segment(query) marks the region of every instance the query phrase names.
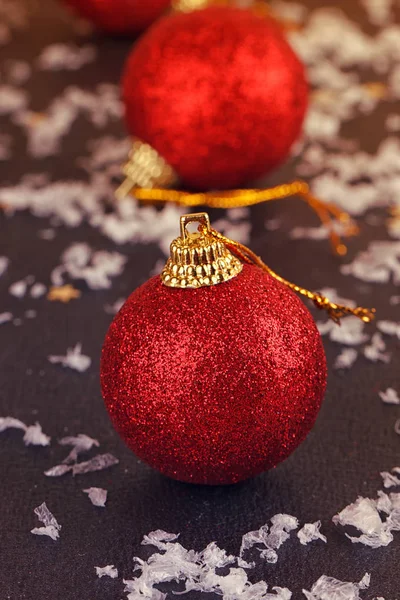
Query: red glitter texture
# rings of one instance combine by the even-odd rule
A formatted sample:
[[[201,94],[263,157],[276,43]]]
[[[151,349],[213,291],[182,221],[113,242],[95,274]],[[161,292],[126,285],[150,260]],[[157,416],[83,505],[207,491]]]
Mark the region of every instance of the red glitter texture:
[[[290,455],[312,428],[319,410],[326,386],[326,362],[320,335],[308,310],[292,292],[257,267],[245,265],[241,274],[227,282],[206,288],[181,290],[165,287],[159,277],[154,277],[131,294],[109,328],[103,348],[101,370],[102,391],[114,427],[137,456],[167,476],[183,481],[206,484],[229,484],[243,480],[275,466]]]
[[[82,17],[86,18],[100,29],[112,33],[124,34],[141,32],[151,25],[163,12],[169,8],[171,4],[171,0],[63,0]]]
[[[146,33],[133,50],[127,62],[123,79],[123,91],[128,129],[131,134],[152,145],[175,170],[188,187],[202,189],[239,187],[275,167],[287,157],[291,146],[299,135],[307,106],[308,90],[303,67],[286,40],[278,24],[272,19],[255,15],[250,10],[214,7],[187,14],[175,14],[161,19]]]

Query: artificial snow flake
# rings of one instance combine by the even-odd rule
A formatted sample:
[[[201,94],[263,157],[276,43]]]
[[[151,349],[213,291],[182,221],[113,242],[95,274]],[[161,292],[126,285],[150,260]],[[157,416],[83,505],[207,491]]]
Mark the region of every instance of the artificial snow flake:
[[[9,260],[8,258],[4,256],[0,256],[0,277],[5,273],[9,265]]]
[[[39,423],[35,423],[37,424],[30,426],[26,428],[25,433],[23,439],[25,445],[48,446],[50,443],[51,438],[43,433],[42,429]]]
[[[384,488],[388,488],[395,487],[400,485],[400,478],[396,477],[396,474],[400,474],[400,468],[396,467],[392,469],[392,473],[384,471],[380,473],[381,476],[383,480],[383,484]]]
[[[4,417],[0,419],[0,432],[4,431],[10,428],[20,429],[24,431],[23,441],[26,446],[30,445],[41,446],[49,446],[51,438],[43,433],[42,429],[39,423],[31,426],[27,426],[26,424],[19,420],[12,417]]]
[[[119,463],[118,459],[110,453],[107,453],[102,455],[97,455],[88,461],[73,463],[75,464],[64,464],[57,465],[47,470],[44,474],[49,477],[56,477],[61,476],[71,471],[73,476],[103,470],[113,466]]]
[[[185,595],[195,591],[202,592],[206,594],[213,592],[221,596],[223,600],[279,600],[290,600],[291,592],[286,588],[275,587],[269,593],[267,584],[263,581],[253,584],[249,581],[245,570],[240,567],[233,567],[234,563],[241,560],[236,557],[229,555],[214,542],[210,543],[202,552],[189,551],[176,541],[178,535],[160,530],[148,533],[143,540],[143,544],[156,546],[158,550],[145,561],[138,557],[134,558],[136,565],[133,572],[141,572],[133,579],[124,581],[128,600],[140,600],[141,598],[149,600],[165,600],[166,595],[158,590],[155,586],[161,583],[172,582],[181,582],[185,584],[185,590],[172,592],[176,595]],[[218,574],[215,570],[230,567],[223,575]]]
[[[364,322],[354,316],[348,316],[341,319],[340,326],[338,326],[332,321],[327,321],[324,323],[317,323],[317,326],[321,335],[329,334],[329,336],[332,341],[346,345],[360,345],[368,340],[368,336],[364,332]]]
[[[307,523],[296,533],[302,545],[306,545],[311,542],[317,540],[321,540],[327,542],[326,536],[320,533],[321,521],[319,521],[312,523]]]
[[[31,297],[36,299],[41,297],[46,293],[47,289],[45,285],[41,283],[37,282],[31,287],[30,292]]]
[[[387,335],[392,335],[397,336],[399,340],[400,338],[400,323],[389,321],[383,320],[385,321],[378,321],[377,324],[377,328],[383,333]]]
[[[0,85],[0,115],[4,115],[16,113],[24,108],[28,102],[28,98],[26,92],[14,87],[5,85]]]
[[[344,265],[340,269],[343,274],[348,275],[352,275],[357,278],[368,282],[385,283],[389,282],[391,276],[393,277],[393,281],[396,285],[400,283],[400,242],[386,241],[375,241],[370,244],[368,250],[359,254],[350,264]]]
[[[0,325],[4,324],[11,321],[13,319],[13,315],[12,313],[7,311],[7,312],[0,313]]]
[[[60,439],[58,443],[63,446],[71,446],[72,449],[68,456],[64,459],[63,464],[70,464],[77,461],[79,454],[89,451],[93,447],[99,447],[99,442],[95,439],[90,437],[85,434],[79,434],[76,436],[68,436]]]
[[[68,348],[66,356],[62,356],[52,355],[48,356],[48,360],[53,364],[62,364],[62,366],[71,368],[80,372],[84,372],[90,367],[91,363],[91,358],[87,356],[82,354],[82,344],[78,343],[74,348]]]
[[[382,401],[387,404],[396,404],[394,405],[400,404],[400,399],[396,390],[392,388],[387,388],[386,391],[381,391],[380,390],[379,395]]]
[[[367,572],[359,583],[343,582],[332,577],[323,575],[312,585],[311,592],[303,589],[303,593],[307,600],[360,600],[361,597],[359,593],[360,591],[368,588],[370,583],[370,576]]]
[[[121,298],[117,300],[112,304],[108,304],[104,306],[104,309],[107,314],[109,314],[113,315],[117,314],[122,307],[126,300],[125,298]],[[164,265],[164,260],[163,263]]]
[[[113,565],[108,565],[104,567],[95,567],[96,573],[99,578],[102,578],[103,576],[107,576],[113,579],[118,577],[118,569]]]
[[[394,428],[395,434],[396,432],[399,436],[400,434],[400,419],[399,419],[395,422]]]
[[[342,369],[349,368],[356,362],[358,355],[358,351],[353,348],[345,348],[336,358],[334,365],[334,369]]]
[[[104,507],[107,499],[107,490],[100,488],[93,487],[86,489],[82,491],[88,495],[90,500],[94,506],[100,507]]]
[[[365,357],[372,362],[376,362],[380,361],[386,363],[390,362],[391,355],[389,353],[385,353],[386,346],[380,333],[376,332],[372,337],[371,341],[369,345],[364,347],[363,352]]]
[[[34,509],[34,511],[38,518],[41,523],[45,526],[32,529],[31,532],[36,535],[43,535],[51,537],[53,540],[57,540],[59,537],[59,532],[61,527],[54,516],[49,510],[45,502],[43,502],[40,506]]]
[[[45,70],[56,71],[64,69],[74,71],[89,63],[94,61],[96,57],[96,51],[95,47],[91,45],[87,45],[80,48],[71,44],[64,44],[58,43],[46,47],[41,54],[37,61],[39,69]]]
[[[12,83],[19,85],[24,83],[28,80],[31,75],[32,69],[28,62],[20,60],[9,60],[6,64],[7,68],[7,72],[8,78]]]
[[[88,244],[84,243],[74,243],[62,254],[63,267],[65,271],[72,279],[84,279],[91,289],[107,289],[111,287],[111,278],[121,274],[126,262],[126,257],[117,252],[113,252],[101,251],[93,252]]]
[[[27,284],[25,280],[21,280],[12,284],[9,289],[9,293],[15,297],[18,298],[22,298],[25,296],[27,289]]]
[[[298,528],[298,520],[293,516],[285,514],[277,514],[271,518],[271,528],[266,523],[258,530],[247,533],[243,536],[240,551],[240,558],[242,558],[245,551],[257,546],[263,546],[266,548],[260,551],[260,556],[270,563],[276,563],[278,559],[278,555],[276,551],[290,536],[291,531]]]
[[[393,541],[393,531],[400,531],[400,494],[392,494],[388,495],[380,491],[377,500],[367,498],[359,497],[355,503],[349,505],[333,518],[333,522],[337,525],[356,527],[362,534],[358,536],[345,535],[354,543],[361,543],[372,548],[378,548],[382,546],[386,546]],[[382,519],[380,513],[385,513],[387,519]],[[397,472],[396,468],[391,471]]]

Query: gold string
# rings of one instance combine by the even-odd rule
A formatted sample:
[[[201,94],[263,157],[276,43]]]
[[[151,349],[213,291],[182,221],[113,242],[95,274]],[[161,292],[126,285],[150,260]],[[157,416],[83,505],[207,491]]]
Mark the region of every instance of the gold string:
[[[274,200],[284,199],[293,196],[298,196],[312,208],[324,226],[328,228],[331,245],[335,253],[341,256],[346,255],[347,249],[340,236],[335,229],[335,223],[339,223],[342,227],[344,236],[358,235],[358,228],[348,214],[332,204],[323,202],[311,194],[308,184],[300,180],[291,183],[279,185],[273,188],[257,189],[241,189],[219,192],[193,193],[170,189],[158,188],[146,188],[136,187],[132,189],[131,194],[140,201],[163,202],[169,202],[188,207],[206,206],[212,208],[220,208],[225,209],[251,206]]]
[[[339,324],[341,318],[347,315],[354,315],[366,323],[368,323],[375,318],[375,309],[369,309],[361,307],[353,308],[331,302],[328,298],[317,292],[312,292],[288,281],[277,274],[265,264],[259,256],[258,256],[246,246],[227,237],[213,229],[207,230],[201,225],[198,230],[204,230],[204,232],[225,244],[238,258],[247,263],[256,265],[266,272],[275,279],[289,288],[293,291],[313,301],[316,307],[322,310],[326,310],[330,318],[335,322]]]

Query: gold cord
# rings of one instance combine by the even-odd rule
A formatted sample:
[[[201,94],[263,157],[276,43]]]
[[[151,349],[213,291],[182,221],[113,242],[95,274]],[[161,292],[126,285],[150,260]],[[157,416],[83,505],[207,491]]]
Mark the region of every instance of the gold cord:
[[[297,195],[311,207],[319,218],[322,224],[328,228],[332,248],[337,255],[344,256],[348,250],[335,229],[335,224],[341,224],[344,236],[358,235],[358,227],[346,212],[342,211],[332,204],[323,202],[311,194],[308,184],[301,180],[271,188],[259,189],[240,189],[223,192],[191,193],[177,190],[160,188],[147,188],[135,187],[131,192],[134,197],[141,201],[162,202],[170,202],[180,205],[191,207],[206,206],[212,208],[219,208],[226,209],[240,207],[246,207],[274,200],[282,199]]]
[[[346,315],[354,315],[366,323],[368,323],[375,318],[375,309],[369,309],[361,307],[352,308],[331,302],[328,298],[317,292],[312,292],[288,281],[277,274],[266,265],[259,256],[242,244],[231,239],[211,228],[208,232],[212,236],[226,245],[230,251],[243,261],[247,263],[256,265],[266,272],[275,279],[289,288],[293,291],[313,301],[316,307],[322,310],[326,310],[330,318],[335,322],[339,324],[342,317]],[[199,230],[203,231],[205,226],[200,226]]]

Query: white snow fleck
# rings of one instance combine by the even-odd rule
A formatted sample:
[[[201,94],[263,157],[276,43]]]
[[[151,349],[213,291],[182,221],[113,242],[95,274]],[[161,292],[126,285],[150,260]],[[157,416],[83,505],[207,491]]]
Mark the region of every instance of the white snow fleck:
[[[296,533],[302,545],[306,545],[311,542],[317,540],[323,540],[326,544],[327,540],[325,535],[321,534],[320,529],[321,525],[321,521],[317,521],[313,523],[307,523]]]
[[[62,464],[61,465],[57,465],[45,471],[44,474],[49,477],[58,477],[63,475],[72,470],[72,465]]]
[[[377,328],[383,333],[387,335],[392,335],[397,336],[399,340],[400,338],[400,323],[385,320],[383,321],[378,321],[377,324]]]
[[[370,345],[364,347],[363,352],[365,357],[372,362],[376,362],[380,361],[385,363],[389,363],[391,358],[390,353],[385,353],[386,346],[380,333],[378,332],[373,335],[371,340]]]
[[[11,417],[5,417],[0,419],[0,432],[7,430],[5,429],[13,428],[20,429],[24,431],[23,441],[26,446],[32,445],[39,446],[49,446],[51,438],[43,433],[42,429],[39,423],[31,426],[28,426],[24,423],[18,419]]]
[[[88,494],[90,500],[94,506],[101,507],[105,507],[106,502],[107,498],[107,490],[100,488],[94,487],[82,490],[84,493]]]
[[[112,304],[108,304],[104,306],[104,309],[107,314],[109,314],[113,315],[117,314],[122,307],[126,300],[126,298],[121,298],[117,300]],[[163,261],[163,265],[164,263],[166,261]]]
[[[9,265],[9,259],[5,256],[0,256],[0,277],[5,273]]]
[[[392,388],[387,388],[386,391],[381,391],[380,390],[379,395],[382,401],[387,404],[393,404],[395,405],[400,404],[400,399],[396,390]]]
[[[82,344],[78,343],[74,348],[68,348],[66,356],[62,356],[52,355],[48,356],[48,360],[53,364],[62,364],[62,366],[66,367],[82,372],[86,371],[91,365],[91,358],[81,353],[82,348]]]
[[[111,287],[111,278],[121,274],[123,271],[127,258],[118,252],[113,252],[101,251],[93,252],[89,245],[85,243],[73,243],[62,255],[62,266],[72,279],[84,279],[91,289],[107,289]]]
[[[57,540],[59,537],[59,532],[61,527],[54,516],[49,510],[45,502],[43,502],[40,506],[34,509],[34,511],[37,516],[39,520],[45,526],[41,527],[32,529],[31,532],[36,535],[43,535],[51,537],[53,540]]]
[[[25,280],[21,280],[12,284],[9,289],[9,293],[15,297],[18,298],[22,298],[25,296],[27,289],[27,284]]]
[[[383,484],[384,488],[388,488],[395,487],[400,485],[400,478],[396,477],[396,473],[400,474],[400,468],[394,468],[392,469],[392,473],[385,471],[381,472],[380,474],[383,480]]]
[[[395,422],[394,428],[395,434],[396,432],[399,436],[400,434],[400,419],[399,419]]]
[[[317,323],[318,329],[321,335],[329,334],[329,336],[332,341],[346,345],[360,345],[368,340],[368,335],[364,334],[364,322],[354,316],[348,316],[341,319],[340,327],[332,321],[327,321],[323,323]]]
[[[36,299],[43,296],[46,293],[47,289],[45,285],[41,283],[37,282],[31,287],[30,292],[31,297]]]
[[[6,115],[16,113],[21,110],[26,106],[28,101],[28,97],[26,92],[18,88],[6,85],[0,85],[0,115]]]
[[[357,359],[358,355],[358,351],[353,348],[344,348],[341,352],[336,358],[334,365],[334,369],[341,369],[350,368],[354,364]]]
[[[97,455],[88,461],[77,463],[72,466],[72,473],[74,476],[102,470],[106,469],[115,465],[119,463],[119,461],[116,457],[109,453],[101,455]]]
[[[242,559],[244,552],[256,546],[264,546],[265,550],[260,550],[260,556],[270,563],[276,563],[278,559],[278,555],[276,551],[290,536],[290,532],[298,528],[298,520],[293,516],[285,514],[276,514],[271,519],[272,526],[269,528],[268,524],[263,525],[259,530],[248,532],[243,536],[239,555]]]
[[[6,64],[7,69],[8,79],[13,83],[17,85],[23,84],[30,78],[32,70],[28,62],[20,60],[9,60]]]
[[[367,251],[361,252],[350,264],[344,265],[340,269],[343,274],[350,275],[367,282],[388,283],[392,275],[393,281],[396,285],[400,283],[400,242],[386,241],[373,241],[369,246]]]
[[[303,589],[303,593],[308,600],[359,600],[361,597],[359,592],[369,587],[370,581],[370,576],[367,572],[359,583],[343,582],[332,577],[323,575],[312,585],[311,592]]]
[[[10,312],[2,312],[4,313],[0,313],[0,325],[4,324],[11,321],[13,318],[13,314]]]
[[[391,21],[392,13],[392,7],[396,0],[360,0],[361,3],[366,10],[369,22],[379,27],[383,26],[387,24]]]
[[[66,44],[58,43],[47,46],[42,52],[37,61],[39,69],[44,70],[56,71],[63,70],[69,70],[74,71],[89,63],[94,61],[96,57],[96,49],[93,45],[88,45],[81,47],[75,46],[72,44]]]
[[[113,565],[108,565],[104,567],[95,567],[96,573],[99,578],[102,578],[103,576],[107,576],[113,579],[117,578],[118,576],[118,569]]]
[[[35,423],[37,424],[30,426],[26,428],[23,440],[26,446],[30,445],[41,446],[46,446],[50,445],[51,438],[43,433],[42,429],[39,423]]]
[[[60,439],[58,443],[63,446],[71,446],[72,449],[68,456],[64,459],[63,464],[70,464],[77,461],[79,454],[89,451],[93,447],[99,447],[99,442],[95,439],[90,437],[85,434],[79,434],[76,436],[68,436]]]

